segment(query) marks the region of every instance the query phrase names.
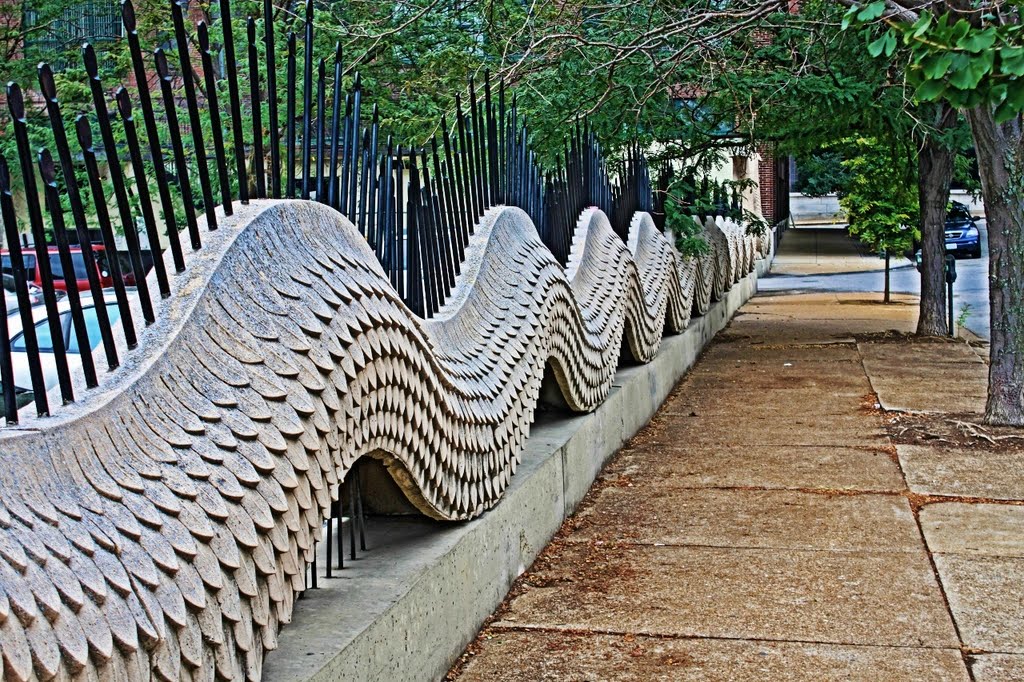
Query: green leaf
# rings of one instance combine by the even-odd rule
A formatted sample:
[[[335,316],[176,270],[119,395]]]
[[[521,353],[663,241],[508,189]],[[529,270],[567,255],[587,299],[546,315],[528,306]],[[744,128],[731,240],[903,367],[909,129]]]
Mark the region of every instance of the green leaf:
[[[974,90],[991,70],[995,56],[990,52],[981,54],[967,61],[965,65],[955,70],[949,78],[949,84],[961,90]]]
[[[1020,76],[1024,76],[1024,48],[1018,47],[1004,47],[998,51],[1000,59],[1000,72],[1007,75]]]
[[[883,15],[886,7],[884,0],[879,0],[865,5],[857,14],[857,20],[861,22],[868,22],[877,19]]]
[[[929,55],[922,60],[921,66],[924,76],[929,79],[940,79],[946,76],[953,61],[953,56],[947,52],[939,55]]]
[[[896,36],[894,32],[890,30],[886,34],[885,53],[886,57],[891,57],[895,50],[897,46],[897,41]]]
[[[1024,108],[1024,83],[1014,82],[1008,87],[1006,100],[1003,102],[1013,109],[1017,113],[1021,112]]]
[[[887,30],[875,40],[868,44],[867,49],[869,53],[872,57],[878,57],[884,53],[886,57],[891,56],[896,47],[897,43],[895,36],[891,30]]]
[[[946,84],[941,80],[927,80],[920,84],[915,93],[918,100],[923,101],[937,101],[946,89]]]
[[[1012,119],[1017,116],[1019,112],[1011,105],[1009,101],[1005,101],[995,108],[994,119],[996,123],[1004,123]]]
[[[920,38],[931,27],[932,19],[932,14],[929,12],[924,12],[919,18],[911,27],[913,29],[909,36],[915,38]]]
[[[953,26],[951,31],[949,31],[948,42],[958,45],[968,34],[971,29],[971,25],[966,21],[960,18]]]
[[[990,49],[995,42],[997,36],[995,28],[991,26],[983,30],[973,30],[956,42],[957,46],[961,49],[971,52],[978,53],[983,52]]]
[[[860,9],[858,6],[852,6],[845,12],[841,22],[841,29],[845,31],[850,27]]]

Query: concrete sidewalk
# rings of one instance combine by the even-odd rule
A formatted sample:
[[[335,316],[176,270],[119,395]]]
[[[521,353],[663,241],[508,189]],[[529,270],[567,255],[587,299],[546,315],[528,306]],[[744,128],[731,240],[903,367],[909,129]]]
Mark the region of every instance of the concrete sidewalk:
[[[848,235],[845,224],[831,226],[815,225],[792,228],[787,231],[772,265],[772,274],[805,275],[848,273],[884,270],[885,261],[858,240]],[[892,267],[907,263],[906,258],[892,258]]]
[[[513,589],[505,603],[449,675],[449,680],[960,680],[995,681],[1024,679],[1024,467],[1024,443],[1009,432],[977,428],[984,402],[986,352],[961,342],[907,339],[916,311],[913,298],[886,307],[865,294],[760,295],[746,305],[664,404],[656,417],[610,462],[579,509]]]

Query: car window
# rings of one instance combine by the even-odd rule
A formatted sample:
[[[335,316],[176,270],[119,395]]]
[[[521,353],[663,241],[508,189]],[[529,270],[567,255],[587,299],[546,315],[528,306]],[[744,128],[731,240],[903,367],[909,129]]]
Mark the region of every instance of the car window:
[[[38,347],[40,352],[53,352],[53,344],[48,321],[45,319],[35,324]],[[12,351],[27,352],[24,336],[23,332],[16,335],[11,342],[11,347]]]
[[[99,345],[101,338],[97,314],[94,305],[83,309],[83,316],[90,345],[90,350],[94,350]],[[75,326],[73,320],[70,326],[70,334],[68,344],[68,352],[76,353],[80,353]],[[115,323],[119,318],[119,309],[115,303],[107,304],[107,311],[111,324]]]
[[[35,257],[27,254],[23,254],[23,261],[26,272],[26,276],[29,281],[35,280]],[[9,274],[13,275],[13,267],[10,254],[4,254],[0,263],[0,269],[5,274]]]
[[[74,275],[76,280],[84,280],[88,277],[82,253],[81,252],[70,253],[74,269]],[[59,253],[51,253],[49,258],[53,279],[65,279],[62,265]]]

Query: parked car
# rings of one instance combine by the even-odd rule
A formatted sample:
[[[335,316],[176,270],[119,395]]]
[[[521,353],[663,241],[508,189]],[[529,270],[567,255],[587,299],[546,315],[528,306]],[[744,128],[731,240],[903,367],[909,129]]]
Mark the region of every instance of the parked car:
[[[965,255],[972,258],[980,258],[982,253],[980,235],[977,225],[967,206],[959,202],[952,201],[945,221],[945,243],[946,251],[955,255]]]
[[[14,276],[5,272],[2,276],[2,282],[5,298],[6,311],[10,312],[19,308],[19,300],[16,293],[15,282]],[[42,289],[33,283],[28,283],[29,302],[33,307],[43,301],[42,294]]]
[[[966,205],[955,201],[951,201],[944,228],[945,246],[947,252],[955,256],[965,255],[972,258],[980,258],[982,253],[980,235],[976,222]],[[913,246],[905,252],[906,257],[917,265],[919,271],[921,264],[921,246],[920,241],[915,239]]]
[[[20,394],[33,391],[29,369],[29,355],[20,313],[16,312],[8,315],[7,320],[11,341],[11,358],[14,370],[16,392]],[[35,306],[32,310],[45,385],[48,390],[58,383],[53,341],[45,306]],[[60,316],[62,340],[67,353],[68,362],[72,375],[81,372],[81,352],[71,316],[69,303],[66,298],[58,303],[58,312]],[[89,352],[93,352],[101,342],[100,332],[95,305],[91,296],[82,296],[83,315],[90,343]],[[120,313],[113,291],[105,294],[104,302],[111,324],[118,321]]]
[[[85,262],[81,248],[76,246],[69,249],[74,269],[73,280],[79,291],[88,291],[90,287]],[[57,246],[51,246],[46,249],[55,289],[64,290],[68,289],[68,280],[65,276]],[[104,246],[100,244],[93,244],[92,248],[101,286],[105,288],[114,286],[107,260],[107,256]],[[38,286],[42,286],[42,278],[36,263],[36,254],[33,249],[27,248],[22,251],[28,280],[34,283]],[[0,270],[6,274],[13,274],[10,253],[3,249],[0,253]]]

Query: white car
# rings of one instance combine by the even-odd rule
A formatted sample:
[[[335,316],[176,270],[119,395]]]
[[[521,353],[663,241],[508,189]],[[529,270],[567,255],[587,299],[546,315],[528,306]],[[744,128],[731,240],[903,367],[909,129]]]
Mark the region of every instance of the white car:
[[[7,316],[8,328],[11,340],[11,358],[13,366],[16,392],[19,396],[19,405],[29,401],[31,395],[25,398],[25,392],[31,394],[32,385],[29,367],[29,356],[20,312],[16,311]],[[41,366],[47,391],[58,384],[58,378],[52,338],[45,305],[36,305],[32,310]],[[60,318],[63,342],[66,350],[68,363],[72,376],[80,375],[82,371],[81,352],[71,316],[69,300],[65,298],[57,303]],[[81,299],[84,319],[90,344],[89,352],[93,352],[102,341],[94,302],[91,295],[83,295]],[[111,325],[119,321],[120,313],[113,291],[105,294],[105,304]],[[132,291],[129,296],[137,296]]]
[[[13,275],[5,273],[2,276],[2,282],[5,298],[6,309],[9,313],[19,308],[19,301],[15,291],[15,281]],[[37,305],[43,301],[42,294],[42,289],[33,283],[28,282],[28,292],[31,305]],[[64,292],[59,292],[62,297]]]

